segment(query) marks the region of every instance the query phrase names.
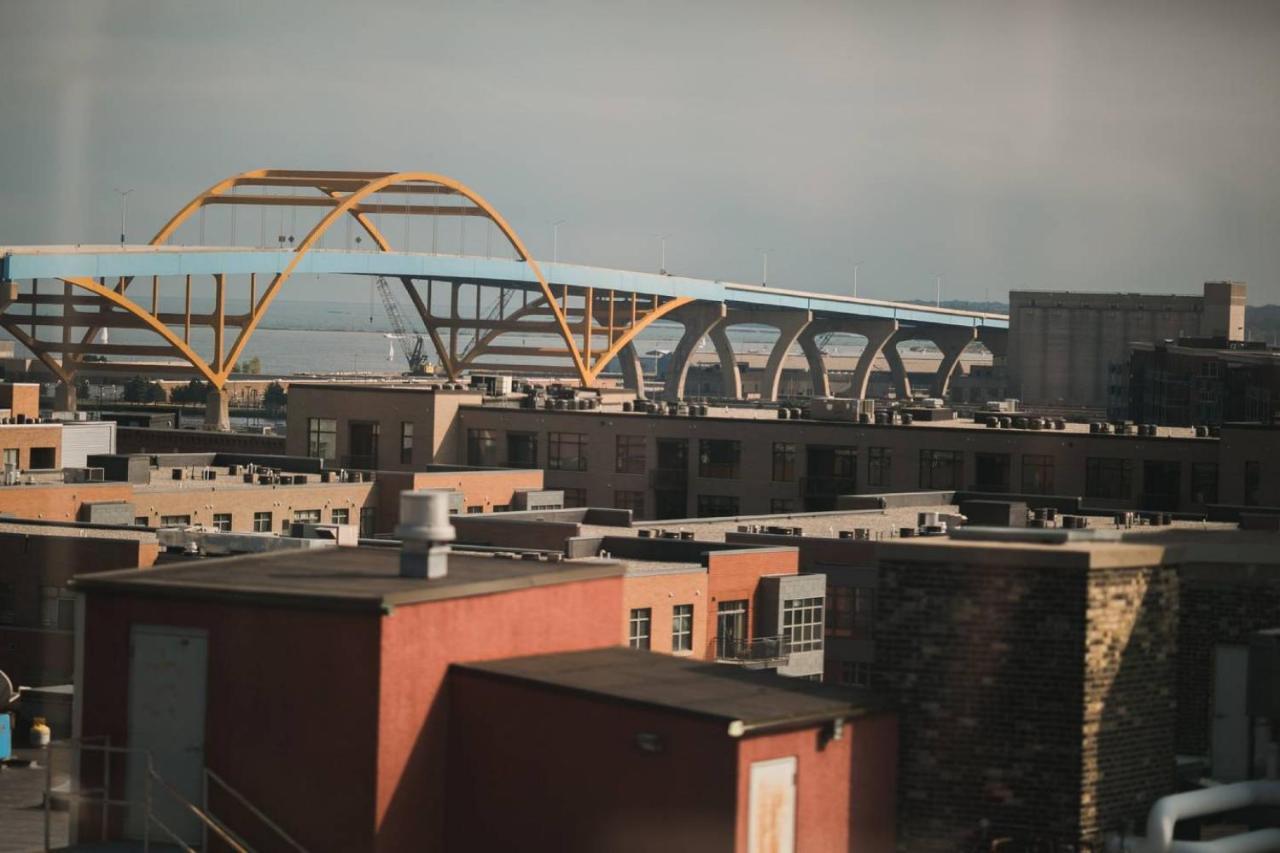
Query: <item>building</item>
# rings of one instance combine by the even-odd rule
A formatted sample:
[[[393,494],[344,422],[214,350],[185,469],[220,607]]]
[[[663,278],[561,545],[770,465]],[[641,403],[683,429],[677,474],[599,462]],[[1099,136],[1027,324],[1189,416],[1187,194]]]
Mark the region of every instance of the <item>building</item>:
[[[1030,291],[1010,292],[1009,377],[1013,395],[1030,405],[1103,411],[1109,405],[1113,366],[1127,361],[1130,342],[1154,342],[1185,337],[1222,337],[1232,341],[1244,340],[1245,284],[1234,282],[1207,282],[1202,296]]]
[[[1130,347],[1127,361],[1117,366],[1111,409],[1112,418],[1175,426],[1220,425],[1231,422],[1274,423],[1280,406],[1280,352],[1262,342],[1231,341],[1222,337],[1209,339],[1181,338],[1176,341],[1134,342]]]
[[[633,832],[620,849],[745,849],[751,828],[769,824],[799,840],[870,839],[866,850],[892,850],[893,724],[869,699],[760,673],[702,665],[638,650],[576,658],[570,653],[618,647],[625,568],[610,560],[505,559],[495,554],[420,552],[366,547],[209,560],[139,572],[109,572],[76,580],[84,600],[84,675],[77,698],[78,738],[152,749],[157,773],[190,803],[199,803],[204,769],[212,770],[207,811],[256,848],[279,843],[265,824],[242,808],[246,800],[307,850],[503,849],[508,832],[526,830],[521,850],[600,850],[594,838],[553,831],[566,805],[589,804],[593,820]],[[135,757],[114,763],[105,787],[115,797],[137,802],[145,772]],[[190,810],[173,801],[152,812],[189,840],[200,834]],[[135,806],[111,819],[109,837],[139,837],[147,812]],[[80,785],[104,787],[104,768],[87,747],[80,758]],[[92,803],[78,813],[81,836],[98,838],[100,809]],[[495,791],[514,784],[517,794],[502,803],[504,820],[476,820],[492,812]],[[667,689],[646,701],[627,692],[639,681]],[[502,826],[511,814],[528,815],[532,823]],[[675,818],[696,808],[698,825]],[[432,578],[413,576],[429,558]],[[850,794],[870,786],[872,794],[856,802]],[[643,826],[632,816],[645,805]],[[781,801],[759,794],[779,790]]]

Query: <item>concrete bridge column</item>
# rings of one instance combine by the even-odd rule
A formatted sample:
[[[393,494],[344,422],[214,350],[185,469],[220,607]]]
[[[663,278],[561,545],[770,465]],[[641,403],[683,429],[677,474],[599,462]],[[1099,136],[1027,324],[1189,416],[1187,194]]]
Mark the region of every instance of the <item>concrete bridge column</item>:
[[[723,396],[741,400],[743,396],[741,377],[732,345],[727,335],[727,328],[722,321],[711,328],[709,336],[716,350],[720,363],[722,378]]]
[[[773,326],[779,330],[779,336],[769,356],[762,381],[761,399],[772,402],[777,401],[781,375],[787,353],[812,320],[812,311],[734,311],[735,317],[743,317],[738,322]]]
[[[230,431],[229,408],[229,396],[225,390],[211,387],[207,394],[204,426],[205,430]]]
[[[951,379],[962,354],[965,350],[977,337],[977,329],[972,327],[942,327],[930,334],[930,339],[943,353],[943,358],[932,380],[931,393],[936,397],[945,398],[948,392]]]
[[[910,330],[898,329],[886,342],[882,349],[883,354],[889,367],[892,382],[898,398],[904,400],[910,400],[912,396],[912,390],[909,376],[898,348],[899,343],[912,337]]]
[[[669,360],[662,398],[671,401],[683,399],[690,359],[700,340],[708,335],[714,327],[722,321],[727,313],[723,303],[695,303],[673,311],[667,318],[681,323],[685,329]]]
[[[854,372],[854,376],[848,390],[848,395],[854,399],[862,399],[866,397],[868,384],[874,362],[897,332],[899,327],[897,320],[869,320],[854,324],[849,324],[848,330],[863,335],[866,339],[866,344]],[[903,369],[902,376],[907,385],[909,397],[909,382]],[[899,357],[899,367],[903,366]]]
[[[77,410],[77,391],[74,375],[70,381],[56,383],[54,394],[54,410],[73,412]]]
[[[617,356],[623,379],[623,387],[633,391],[640,400],[645,398],[645,391],[643,369],[633,341],[620,350]]]
[[[800,337],[800,345],[808,363],[811,380],[811,392],[814,397],[831,397],[829,376],[825,363],[823,354],[816,340],[817,333],[809,330],[816,324],[811,324]]]

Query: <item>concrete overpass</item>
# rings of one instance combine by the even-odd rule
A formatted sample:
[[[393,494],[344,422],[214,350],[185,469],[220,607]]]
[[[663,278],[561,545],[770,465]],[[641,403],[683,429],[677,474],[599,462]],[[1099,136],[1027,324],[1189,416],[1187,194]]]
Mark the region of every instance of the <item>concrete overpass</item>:
[[[963,350],[977,339],[998,355],[1005,351],[1007,316],[721,281],[536,261],[499,213],[474,191],[444,176],[427,173],[330,172],[259,170],[230,177],[193,198],[144,246],[29,246],[0,248],[0,324],[58,376],[63,405],[74,406],[74,376],[88,355],[108,358],[93,368],[139,373],[141,357],[151,373],[190,373],[209,381],[214,422],[225,422],[224,385],[251,336],[286,282],[305,276],[381,276],[401,282],[432,342],[442,371],[452,379],[476,369],[559,373],[590,387],[616,359],[629,388],[645,393],[634,341],[643,330],[659,320],[679,323],[683,328],[663,395],[682,397],[689,359],[703,338],[710,338],[719,356],[727,388],[742,389],[727,329],[735,325],[767,326],[779,331],[766,367],[765,398],[775,399],[785,354],[798,344],[807,358],[816,392],[831,392],[818,340],[829,334],[858,335],[867,342],[848,394],[863,397],[873,360],[883,351],[902,394],[910,394],[897,344],[906,339],[932,341],[944,354],[931,391],[943,395]],[[389,236],[401,230],[407,244],[412,220],[430,220],[433,252],[394,247]],[[280,223],[275,246],[244,246],[236,230],[236,211],[243,222],[258,214],[258,244],[267,243],[267,214]],[[205,212],[230,207],[230,245],[206,245]],[[460,223],[461,235],[457,254],[434,250],[440,221]],[[157,339],[147,344],[99,340],[102,329],[142,329]],[[471,217],[487,229],[485,254],[468,251],[465,227]],[[198,353],[191,327],[212,330],[211,351]],[[299,210],[319,217],[299,240],[293,232]],[[174,245],[180,228],[193,229],[198,221],[197,245]],[[228,294],[242,294],[249,309],[228,314]],[[500,251],[492,252],[489,236],[500,237]],[[211,302],[212,310],[193,309],[194,303]],[[347,227],[346,241],[339,239],[338,222]]]

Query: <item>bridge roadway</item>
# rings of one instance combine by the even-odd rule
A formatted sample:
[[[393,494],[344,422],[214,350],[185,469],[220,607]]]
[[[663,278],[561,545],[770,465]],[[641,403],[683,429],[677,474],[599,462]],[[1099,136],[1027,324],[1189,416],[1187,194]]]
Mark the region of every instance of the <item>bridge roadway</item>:
[[[864,397],[873,361],[882,354],[888,363],[900,395],[911,395],[898,344],[907,340],[931,340],[944,354],[930,390],[943,397],[963,350],[977,340],[998,356],[1004,353],[1009,320],[1002,315],[697,278],[536,261],[503,217],[473,190],[443,175],[421,172],[339,172],[256,170],[229,177],[194,197],[144,246],[29,246],[0,249],[0,326],[35,354],[59,380],[60,406],[74,407],[74,377],[89,356],[95,357],[94,370],[195,374],[210,383],[210,425],[226,425],[224,385],[271,303],[294,275],[387,277],[402,284],[429,336],[443,373],[455,379],[470,370],[509,370],[567,376],[590,388],[612,364],[621,368],[624,384],[642,396],[645,390],[635,339],[652,322],[678,322],[684,330],[671,358],[662,394],[672,399],[682,398],[690,359],[704,337],[714,343],[728,395],[741,397],[741,379],[727,329],[736,325],[770,326],[779,332],[766,365],[762,397],[776,400],[785,355],[797,344],[805,355],[816,395],[832,394],[820,342],[828,335],[859,335],[867,340],[846,396]],[[499,231],[512,257],[398,251],[389,237],[401,221],[406,242],[410,216],[438,218],[477,216]],[[247,247],[235,240],[235,209],[259,207],[264,240],[269,207],[322,208],[318,222],[283,249]],[[228,245],[205,244],[205,213],[208,207],[232,206]],[[324,249],[324,237],[340,221],[346,222],[348,248],[353,226],[369,239],[365,249]],[[102,329],[144,329],[160,339],[155,345],[99,338]],[[199,215],[199,246],[173,245],[181,226]],[[191,327],[211,330],[212,353],[198,352]],[[236,288],[247,297],[247,311],[228,314],[227,297]],[[177,293],[186,298],[182,311],[171,310]]]

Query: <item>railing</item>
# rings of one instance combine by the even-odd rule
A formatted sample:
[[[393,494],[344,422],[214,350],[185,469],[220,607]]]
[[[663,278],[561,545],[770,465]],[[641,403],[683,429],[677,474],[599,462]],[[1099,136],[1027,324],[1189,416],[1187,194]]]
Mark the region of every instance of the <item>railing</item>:
[[[713,640],[715,659],[721,662],[763,666],[784,663],[789,659],[790,645],[786,636],[775,636],[748,638],[728,637],[717,637]]]
[[[256,817],[282,840],[299,853],[307,853],[306,849],[294,839],[282,828],[255,806],[242,794],[209,768],[205,768],[204,772],[205,782],[205,810],[209,810],[208,804],[209,782],[213,782],[221,789],[231,796],[243,807]]]

